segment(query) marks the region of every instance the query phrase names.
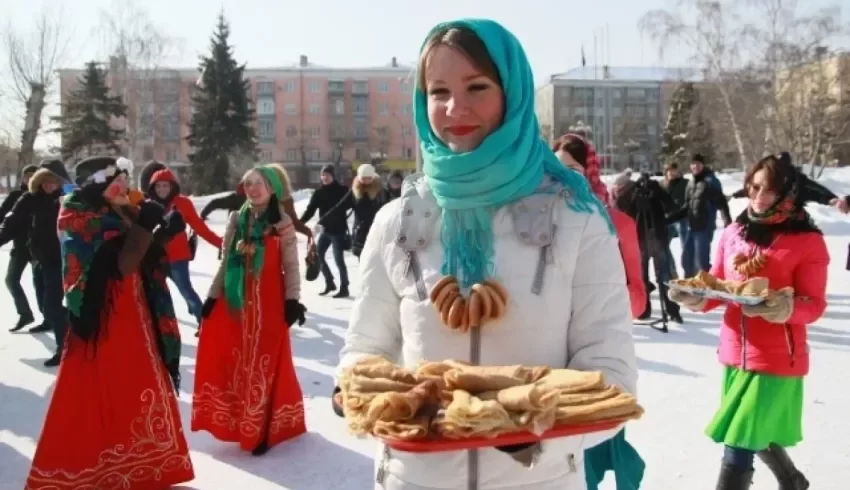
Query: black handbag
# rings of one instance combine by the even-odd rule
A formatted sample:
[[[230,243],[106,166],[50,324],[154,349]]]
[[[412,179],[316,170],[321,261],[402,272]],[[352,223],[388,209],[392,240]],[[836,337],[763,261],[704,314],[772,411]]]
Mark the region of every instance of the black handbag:
[[[188,240],[188,244],[190,252],[191,259],[192,261],[195,259],[198,245],[198,236],[193,230],[189,235]]]

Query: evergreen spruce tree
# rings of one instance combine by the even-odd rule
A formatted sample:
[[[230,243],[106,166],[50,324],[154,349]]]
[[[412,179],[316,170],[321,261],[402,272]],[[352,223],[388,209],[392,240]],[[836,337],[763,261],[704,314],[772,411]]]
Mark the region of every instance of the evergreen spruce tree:
[[[689,132],[691,136],[690,138],[690,147],[692,154],[698,154],[702,155],[707,165],[711,165],[715,163],[716,159],[716,147],[711,123],[705,118],[701,109],[697,109],[693,124]]]
[[[697,94],[693,83],[682,83],[675,91],[670,104],[667,120],[662,136],[662,146],[661,155],[662,163],[681,162],[688,148],[690,139],[689,124],[693,108],[697,101]]]
[[[254,115],[249,94],[250,84],[244,76],[245,65],[237,65],[228,41],[230,30],[222,12],[219,17],[216,31],[211,41],[210,55],[202,57],[199,68],[201,75],[198,85],[192,96],[192,102],[195,108],[189,127],[188,142],[192,148],[190,156],[196,192],[211,193],[230,189],[230,159],[236,152],[256,154],[256,136],[253,124]]]
[[[66,102],[62,104],[62,112],[60,116],[50,118],[60,126],[55,131],[61,134],[61,144],[59,150],[64,160],[96,154],[107,149],[117,153],[121,150],[119,144],[124,138],[125,130],[114,128],[111,123],[113,117],[125,117],[127,108],[120,96],[111,96],[106,83],[107,72],[92,61],[86,64],[85,70],[79,80],[79,87],[70,93]]]

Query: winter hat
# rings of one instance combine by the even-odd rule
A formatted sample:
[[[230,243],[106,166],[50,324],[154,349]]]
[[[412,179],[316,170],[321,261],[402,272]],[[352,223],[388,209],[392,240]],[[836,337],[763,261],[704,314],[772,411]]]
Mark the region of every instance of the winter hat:
[[[74,167],[75,179],[76,183],[81,187],[88,184],[96,184],[105,188],[121,173],[118,167],[116,158],[111,156],[100,156],[96,157],[89,157],[80,162]]]
[[[618,186],[622,186],[626,185],[631,182],[632,176],[632,169],[628,168],[616,176],[614,180],[614,185]]]
[[[699,153],[697,153],[692,156],[692,162],[698,162],[704,165],[705,165],[705,160],[703,156]]]
[[[358,167],[357,172],[357,176],[361,178],[373,178],[377,177],[377,173],[373,165],[366,163],[368,164],[363,164]]]
[[[149,187],[145,190],[150,197],[155,196],[154,188],[156,183],[161,182],[167,182],[171,184],[171,191],[169,198],[180,193],[181,191],[179,181],[175,174],[167,167],[154,172],[150,179]]]
[[[168,167],[164,164],[154,160],[151,160],[143,166],[139,176],[139,188],[144,191],[150,188],[150,181],[153,175],[156,171],[161,170]]]
[[[36,172],[39,168],[38,166],[31,164],[27,164],[29,165],[24,166],[21,172],[21,175],[24,175],[28,173],[32,173]]]
[[[324,165],[321,169],[321,173],[324,174],[328,174],[335,178],[336,176],[335,166],[328,164],[328,165]]]
[[[64,164],[59,160],[57,159],[43,160],[39,166],[39,170],[46,170],[53,174],[57,178],[64,182],[71,182],[71,179]]]

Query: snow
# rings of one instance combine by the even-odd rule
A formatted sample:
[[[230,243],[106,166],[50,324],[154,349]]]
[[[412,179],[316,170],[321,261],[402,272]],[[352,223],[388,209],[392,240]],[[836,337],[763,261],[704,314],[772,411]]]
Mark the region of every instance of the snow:
[[[196,471],[196,479],[180,488],[204,490],[235,489],[350,490],[372,488],[374,443],[349,436],[341,420],[332,413],[328,396],[352,301],[318,297],[323,281],[304,282],[303,300],[309,310],[306,327],[292,329],[295,360],[305,396],[309,434],[274,448],[260,459],[240,451],[234,444],[220,443],[205,433],[191,433],[188,429],[197,340],[194,336],[194,323],[178,293],[175,300],[185,347],[182,361],[184,381],[180,395],[181,409]],[[639,325],[634,330],[640,369],[639,398],[646,410],[644,418],[628,425],[627,436],[648,463],[643,488],[650,490],[713,488],[723,448],[704,437],[703,429],[718,405],[721,370],[715,359],[720,311],[701,315],[685,313],[685,325],[673,325],[667,335]],[[850,395],[845,374],[850,370],[850,334],[845,327],[850,316],[850,286],[845,265],[850,219],[829,208],[813,205],[808,209],[826,232],[831,255],[828,313],[810,329],[811,372],[806,381],[805,441],[790,453],[817,490],[845,489],[850,466],[850,426],[845,419],[850,410]],[[8,330],[16,320],[10,296],[0,291],[0,431],[0,490],[20,489],[26,477],[54,382],[54,371],[41,366],[54,347],[51,335],[10,334]],[[191,267],[195,289],[203,295],[217,266],[215,249],[203,242]],[[850,170],[827,170],[821,181],[838,194],[850,194]],[[775,489],[778,485],[767,469],[758,462],[753,490]],[[741,174],[719,175],[727,194],[741,186]],[[354,295],[360,290],[356,258],[347,256]],[[215,230],[223,232],[225,213],[215,212],[209,220]],[[9,247],[0,248],[0,275],[4,275]],[[296,208],[304,208],[309,191],[298,194]],[[743,209],[744,200],[731,201],[733,214]],[[615,489],[610,473],[601,487],[605,490]],[[32,298],[28,269],[23,282]],[[673,242],[674,257],[681,255],[678,240]],[[195,199],[200,209],[209,197]]]

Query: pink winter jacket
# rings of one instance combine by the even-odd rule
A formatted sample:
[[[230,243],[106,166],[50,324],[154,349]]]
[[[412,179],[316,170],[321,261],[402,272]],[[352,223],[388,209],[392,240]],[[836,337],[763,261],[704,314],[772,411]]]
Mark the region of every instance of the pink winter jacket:
[[[794,234],[780,234],[765,252],[768,261],[758,275],[768,279],[770,288],[774,290],[789,286],[795,289],[793,313],[785,325],[770,323],[759,317],[745,317],[739,305],[727,304],[720,333],[719,361],[723,364],[745,370],[781,376],[805,376],[809,369],[809,352],[807,340],[807,325],[816,322],[826,310],[827,270],[830,258],[823,236],[812,231]],[[715,277],[732,280],[747,279],[734,271],[733,264],[734,257],[739,254],[749,254],[753,247],[739,235],[739,225],[733,224],[723,231],[716,250],[711,271]],[[703,311],[712,310],[722,303],[709,299]]]
[[[608,208],[618,238],[621,255],[624,263],[632,314],[634,318],[640,317],[646,307],[647,294],[643,278],[641,257],[637,230],[635,221],[625,213],[614,208]]]

